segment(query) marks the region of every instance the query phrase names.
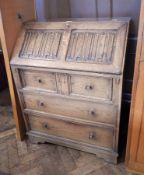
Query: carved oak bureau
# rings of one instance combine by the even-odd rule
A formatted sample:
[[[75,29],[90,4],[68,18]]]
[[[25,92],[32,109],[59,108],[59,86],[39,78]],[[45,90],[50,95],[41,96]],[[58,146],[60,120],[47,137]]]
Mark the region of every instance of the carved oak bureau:
[[[28,136],[31,141],[36,142],[49,142],[58,144],[89,152],[94,153],[108,161],[116,163],[118,154],[119,124],[120,120],[121,100],[122,91],[123,71],[128,31],[129,21],[124,18],[122,19],[103,21],[77,21],[55,22],[29,22],[24,25],[22,31],[19,36],[13,54],[11,64],[12,71],[22,110]]]

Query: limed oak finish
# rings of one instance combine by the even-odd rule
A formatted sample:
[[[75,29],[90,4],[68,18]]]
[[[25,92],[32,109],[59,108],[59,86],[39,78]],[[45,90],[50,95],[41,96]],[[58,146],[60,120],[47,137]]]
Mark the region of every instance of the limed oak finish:
[[[116,20],[82,21],[50,22],[37,23],[39,22],[26,23],[20,35],[16,44],[11,63],[12,70],[20,101],[27,130],[27,134],[32,142],[51,142],[89,152],[94,153],[110,162],[116,163],[118,155],[118,142],[122,86],[124,61],[128,30],[129,19],[114,19]]]

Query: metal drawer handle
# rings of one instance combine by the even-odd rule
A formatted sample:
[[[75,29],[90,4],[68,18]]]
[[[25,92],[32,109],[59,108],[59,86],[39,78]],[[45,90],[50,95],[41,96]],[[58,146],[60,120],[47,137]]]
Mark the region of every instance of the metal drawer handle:
[[[47,123],[42,123],[42,127],[46,129],[50,128],[49,127]]]
[[[95,132],[90,132],[89,135],[89,139],[91,140],[96,139],[96,137]]]
[[[92,85],[86,85],[85,88],[87,90],[93,90],[94,88],[94,86]]]
[[[91,111],[90,112],[90,113],[92,116],[96,116],[96,112],[93,110]]]
[[[65,28],[68,29],[70,29],[71,25],[71,21],[67,21],[65,24]]]
[[[44,103],[42,102],[41,101],[39,105],[42,107],[44,106]]]
[[[37,80],[39,81],[37,82],[42,83],[42,80],[40,79]]]

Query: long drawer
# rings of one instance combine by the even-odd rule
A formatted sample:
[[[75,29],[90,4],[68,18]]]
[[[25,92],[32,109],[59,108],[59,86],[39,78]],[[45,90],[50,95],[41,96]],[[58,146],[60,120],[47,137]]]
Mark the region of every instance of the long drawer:
[[[54,72],[34,70],[20,69],[19,74],[21,82],[21,88],[39,89],[42,91],[48,91],[52,93],[56,93],[64,95],[77,96],[79,96],[87,98],[99,99],[103,100],[112,101],[113,91],[113,78],[111,77],[106,77],[99,75],[93,76],[85,75],[73,74],[68,72],[66,73],[56,73]]]
[[[80,100],[75,100],[68,98],[55,96],[53,95],[42,95],[35,93],[24,93],[23,96],[25,106],[23,106],[27,109],[30,109],[53,114],[59,115],[86,120],[90,120],[91,121],[104,123],[114,125],[116,122],[116,118],[117,108],[112,105],[108,104],[103,104],[86,101]]]
[[[54,136],[61,137],[65,138],[82,142],[95,145],[97,146],[104,147],[109,149],[113,149],[114,133],[113,129],[105,128],[97,126],[81,124],[79,123],[74,123],[67,121],[46,117],[30,115],[27,115],[28,119],[27,119],[29,126],[29,130],[30,130],[46,134]]]

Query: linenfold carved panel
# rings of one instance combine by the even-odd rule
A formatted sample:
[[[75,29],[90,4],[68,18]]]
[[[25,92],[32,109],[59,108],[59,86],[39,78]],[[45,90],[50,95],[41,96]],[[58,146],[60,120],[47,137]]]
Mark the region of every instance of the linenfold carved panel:
[[[24,41],[19,55],[20,58],[33,58],[50,59],[57,59],[57,56],[61,40],[61,39],[63,32],[59,30],[52,30],[54,31],[48,30],[27,30],[25,34],[25,35]]]
[[[101,32],[97,31],[93,31],[83,32],[82,30],[80,31],[74,31],[72,32],[69,45],[66,59],[67,61],[84,62],[88,62],[102,64],[112,64],[113,60],[114,49],[115,45],[116,37],[116,32],[114,31],[103,31]]]

